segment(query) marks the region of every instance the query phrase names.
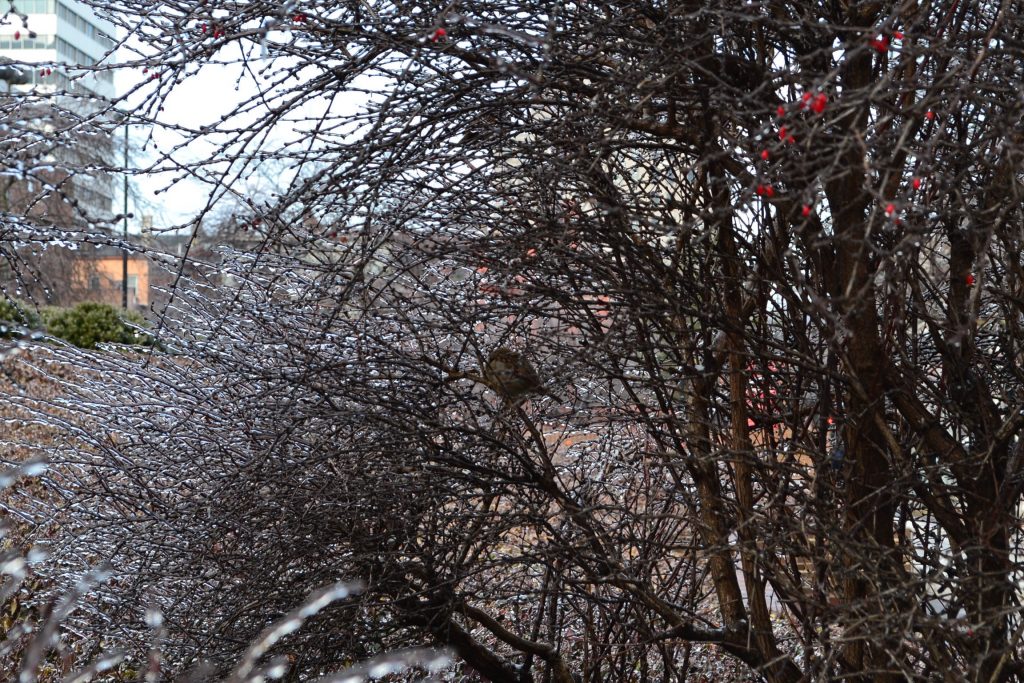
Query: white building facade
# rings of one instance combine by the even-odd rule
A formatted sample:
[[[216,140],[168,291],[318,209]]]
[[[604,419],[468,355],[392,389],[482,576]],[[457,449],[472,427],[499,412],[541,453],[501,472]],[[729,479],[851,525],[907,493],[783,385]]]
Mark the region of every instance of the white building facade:
[[[61,107],[87,111],[102,104],[91,99],[94,95],[101,101],[115,97],[114,74],[113,67],[116,29],[112,23],[99,17],[90,7],[77,0],[15,0],[6,25],[0,25],[0,57],[22,72],[28,83],[13,85],[0,83],[0,89],[12,93],[67,93],[69,97],[58,100]],[[90,171],[77,173],[71,181],[72,194],[87,214],[101,220],[112,213],[115,193],[113,178],[106,172]],[[118,150],[114,140],[105,134],[96,136],[94,147],[62,151],[58,146],[53,155],[73,167],[111,166]],[[41,114],[41,130],[53,130],[55,126]]]
[[[14,7],[24,18],[24,23],[12,13],[9,17],[11,23],[0,27],[0,55],[21,63],[39,65],[29,75],[31,82],[28,86],[16,86],[16,89],[35,88],[93,93],[102,97],[112,97],[115,93],[113,71],[107,70],[84,72],[75,68],[81,66],[112,65],[115,29],[113,24],[97,16],[91,8],[78,0],[15,0]]]

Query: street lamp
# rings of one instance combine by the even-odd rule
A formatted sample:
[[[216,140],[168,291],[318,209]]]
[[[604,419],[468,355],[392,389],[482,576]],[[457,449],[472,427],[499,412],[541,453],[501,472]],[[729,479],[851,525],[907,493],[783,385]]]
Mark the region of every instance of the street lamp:
[[[123,212],[123,238],[126,245],[128,241],[128,183],[129,126],[126,118],[124,122],[124,158],[123,181],[123,199],[124,203]],[[128,310],[128,252],[126,247],[122,251],[122,309]]]
[[[123,149],[123,211],[122,215],[123,225],[123,239],[125,246],[122,250],[122,308],[128,311],[128,251],[127,247],[129,236],[128,219],[132,216],[129,212],[129,181],[128,177],[129,169],[129,137],[130,115],[127,111],[117,111],[119,122],[124,126]]]

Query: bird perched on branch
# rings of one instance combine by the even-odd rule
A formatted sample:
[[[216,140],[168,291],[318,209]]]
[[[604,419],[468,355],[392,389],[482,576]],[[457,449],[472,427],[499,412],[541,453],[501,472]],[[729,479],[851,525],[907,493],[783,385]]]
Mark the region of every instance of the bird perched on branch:
[[[531,393],[546,393],[541,380],[536,370],[527,358],[520,353],[511,350],[505,347],[499,347],[490,354],[483,369],[483,377],[485,384],[505,399],[513,400],[522,398]]]
[[[504,347],[499,347],[492,352],[484,363],[479,374],[446,368],[447,372],[446,382],[461,379],[468,379],[483,384],[492,390],[509,405],[518,406],[531,394],[542,394],[558,398],[545,387],[538,373],[531,363],[523,354]]]

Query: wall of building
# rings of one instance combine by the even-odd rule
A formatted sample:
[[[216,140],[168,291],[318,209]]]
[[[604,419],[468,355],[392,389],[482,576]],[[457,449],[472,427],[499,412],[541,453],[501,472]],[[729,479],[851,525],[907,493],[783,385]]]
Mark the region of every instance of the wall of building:
[[[115,29],[113,24],[100,18],[87,6],[77,0],[19,0],[16,4],[18,11],[26,15],[27,27],[15,16],[10,24],[0,26],[0,56],[12,60],[29,78],[29,84],[12,86],[2,83],[0,88],[18,91],[91,93],[110,99],[116,94],[113,70],[78,68],[112,65]],[[102,217],[112,214],[115,194],[114,179],[110,174],[91,172],[78,174],[70,181],[68,194],[76,200],[89,215]],[[120,148],[107,134],[92,136],[88,146],[72,145],[52,152],[63,167],[96,167],[96,161],[109,163]],[[38,113],[38,128],[46,132],[61,126],[54,116]],[[62,98],[61,107],[89,108],[88,100]]]
[[[83,301],[93,301],[121,307],[123,294],[122,289],[123,262],[121,256],[103,256],[94,258],[84,258],[76,261],[74,281],[72,288],[76,299]],[[149,261],[143,257],[133,255],[128,258],[128,305],[130,309],[147,309],[150,303],[150,282]]]

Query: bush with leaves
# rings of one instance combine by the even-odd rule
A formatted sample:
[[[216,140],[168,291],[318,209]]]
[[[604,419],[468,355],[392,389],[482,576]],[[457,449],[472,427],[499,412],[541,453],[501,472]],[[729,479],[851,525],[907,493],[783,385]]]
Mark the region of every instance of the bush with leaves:
[[[0,301],[0,338],[25,338],[42,327],[42,318],[36,311],[33,305],[12,299],[6,298]]]
[[[150,345],[153,338],[144,331],[145,321],[142,316],[133,311],[123,311],[108,304],[85,302],[66,309],[49,308],[45,310],[44,317],[48,334],[81,348],[94,349],[100,344],[108,343],[136,345]]]

